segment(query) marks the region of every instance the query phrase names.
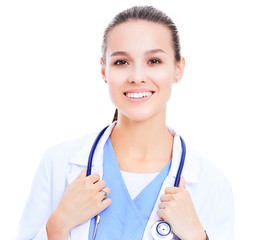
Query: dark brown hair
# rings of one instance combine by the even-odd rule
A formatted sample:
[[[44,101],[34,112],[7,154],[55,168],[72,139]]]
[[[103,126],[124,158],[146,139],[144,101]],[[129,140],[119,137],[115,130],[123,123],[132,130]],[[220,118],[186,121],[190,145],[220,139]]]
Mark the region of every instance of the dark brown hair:
[[[106,63],[106,59],[107,39],[108,35],[111,30],[118,25],[126,22],[130,20],[144,20],[156,23],[159,23],[165,26],[170,30],[172,38],[172,46],[174,50],[175,59],[176,61],[180,61],[181,57],[180,44],[179,38],[178,31],[172,19],[163,12],[151,6],[135,6],[133,7],[125,10],[117,14],[110,23],[104,31],[102,47],[102,59],[104,64]],[[116,121],[118,118],[118,113],[117,108],[114,115],[113,121]]]

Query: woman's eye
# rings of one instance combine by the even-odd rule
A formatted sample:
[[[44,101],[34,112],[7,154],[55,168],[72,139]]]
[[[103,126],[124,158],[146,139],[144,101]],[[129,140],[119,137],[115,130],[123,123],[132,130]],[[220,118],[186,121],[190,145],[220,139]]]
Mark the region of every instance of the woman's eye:
[[[157,59],[152,59],[148,62],[152,64],[157,64],[161,63],[161,60]]]
[[[114,62],[114,65],[124,65],[128,64],[126,60],[118,60]]]

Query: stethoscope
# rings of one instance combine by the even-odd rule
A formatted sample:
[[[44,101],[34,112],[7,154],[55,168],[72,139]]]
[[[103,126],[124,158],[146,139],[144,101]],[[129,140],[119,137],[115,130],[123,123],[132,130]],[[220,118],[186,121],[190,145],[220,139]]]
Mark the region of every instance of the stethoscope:
[[[151,234],[154,240],[172,240],[174,237],[170,224],[162,220],[159,220],[152,225],[151,230]],[[99,133],[94,142],[91,149],[88,160],[87,172],[87,176],[91,175],[91,170],[94,153],[99,141],[103,135],[105,131],[109,126],[108,124],[100,133]],[[179,185],[180,179],[184,164],[185,160],[186,150],[186,146],[184,141],[180,136],[182,151],[181,160],[178,169],[174,185],[174,187],[178,187]],[[95,240],[99,222],[100,222],[100,214],[99,214],[97,215],[96,216],[96,221],[94,231],[93,240]]]

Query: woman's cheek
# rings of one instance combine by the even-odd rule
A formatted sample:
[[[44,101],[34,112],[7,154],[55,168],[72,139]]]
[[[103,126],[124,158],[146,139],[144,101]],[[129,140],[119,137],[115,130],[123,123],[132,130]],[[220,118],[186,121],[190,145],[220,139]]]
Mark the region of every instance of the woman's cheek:
[[[108,88],[110,96],[111,99],[115,106],[116,105],[117,101],[117,100],[123,93],[121,86],[123,82],[123,75],[117,72],[115,73],[110,73],[107,77]]]
[[[153,82],[156,86],[157,87],[160,94],[164,94],[162,95],[166,98],[169,98],[171,94],[172,83],[173,83],[172,75],[169,74],[168,69],[162,68],[160,68],[158,72],[158,70],[154,71],[151,73],[149,74],[152,74],[152,78]]]

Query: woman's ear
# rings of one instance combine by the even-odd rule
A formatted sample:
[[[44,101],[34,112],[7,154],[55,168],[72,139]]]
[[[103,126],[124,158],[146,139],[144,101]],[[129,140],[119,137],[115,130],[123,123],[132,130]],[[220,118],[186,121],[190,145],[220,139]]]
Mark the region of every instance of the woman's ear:
[[[179,60],[176,64],[176,68],[174,80],[174,83],[177,83],[182,79],[185,67],[185,61],[184,57],[181,57],[180,62]]]
[[[100,61],[101,69],[101,73],[102,77],[105,82],[106,84],[107,82],[105,70],[105,64],[103,60],[103,58],[101,58]]]

